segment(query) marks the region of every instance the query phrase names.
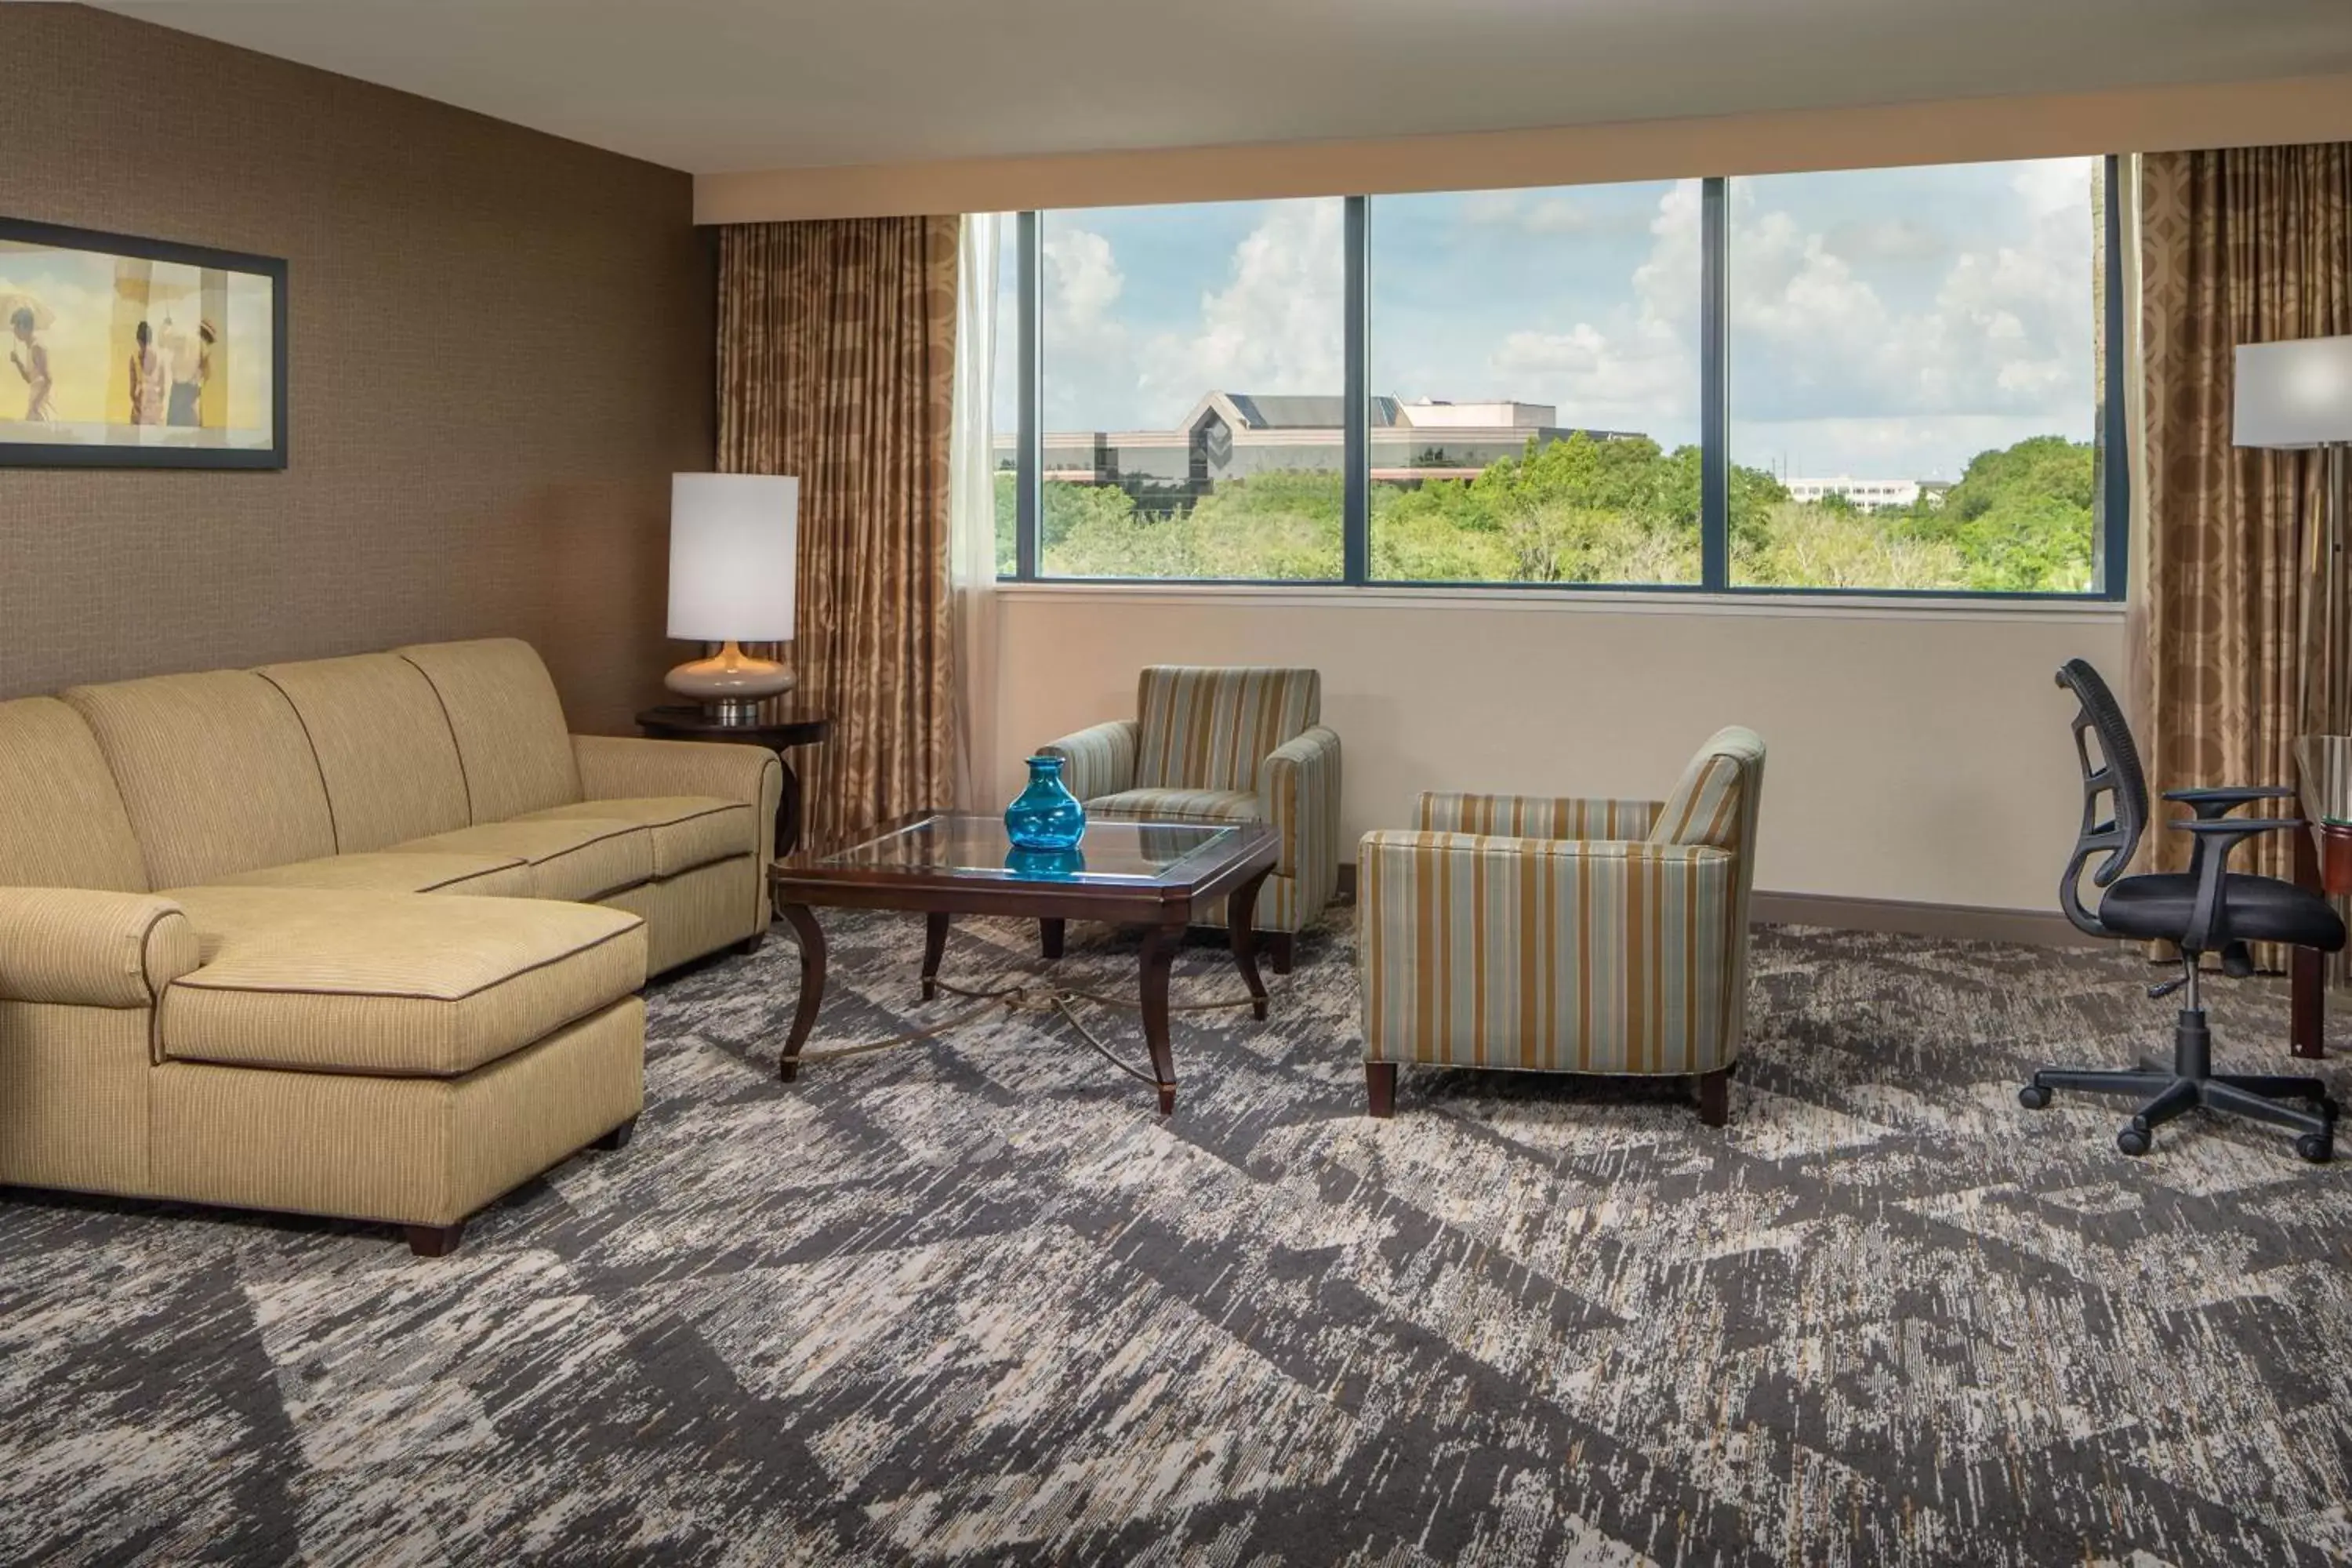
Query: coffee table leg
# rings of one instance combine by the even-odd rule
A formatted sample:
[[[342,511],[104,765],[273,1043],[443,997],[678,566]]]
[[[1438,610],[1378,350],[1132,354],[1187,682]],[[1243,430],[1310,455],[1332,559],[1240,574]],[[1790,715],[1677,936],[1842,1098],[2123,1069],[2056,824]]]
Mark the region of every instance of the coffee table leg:
[[[1256,964],[1254,917],[1255,901],[1260,889],[1271,871],[1270,866],[1228,895],[1226,912],[1232,951],[1236,963],[1254,1001],[1254,1017],[1260,1022],[1268,1017],[1268,994]]]
[[[1039,923],[1042,957],[1046,960],[1058,960],[1063,956],[1065,946],[1066,922],[1063,919],[1040,919]]]
[[[795,1080],[800,1053],[811,1034],[821,1005],[825,981],[826,953],[822,930],[813,910],[803,904],[779,904],[776,912],[792,927],[800,943],[802,957],[802,982],[793,1021],[780,1063],[780,1078],[785,1082]]]
[[[1173,1113],[1176,1087],[1170,1038],[1169,997],[1171,966],[1184,932],[1182,927],[1160,927],[1152,929],[1146,937],[1140,956],[1140,997],[1142,1019],[1156,1082],[1160,1112],[1164,1115]]]
[[[927,1002],[936,997],[937,977],[942,960],[950,925],[950,915],[941,911],[931,911],[927,916],[926,943],[921,975],[921,999]]]

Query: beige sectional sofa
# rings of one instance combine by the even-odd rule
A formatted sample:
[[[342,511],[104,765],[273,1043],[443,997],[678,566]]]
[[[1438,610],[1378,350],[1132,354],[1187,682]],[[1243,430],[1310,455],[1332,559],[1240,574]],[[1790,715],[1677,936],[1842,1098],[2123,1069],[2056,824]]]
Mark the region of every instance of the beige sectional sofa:
[[[528,644],[495,639],[244,670],[166,676],[0,703],[0,1184],[389,1221],[427,1256],[454,1247],[467,1215],[590,1142],[624,1143],[642,1102],[644,977],[732,943],[755,944],[769,924],[764,879],[782,773],[760,748],[570,735],[551,679]]]

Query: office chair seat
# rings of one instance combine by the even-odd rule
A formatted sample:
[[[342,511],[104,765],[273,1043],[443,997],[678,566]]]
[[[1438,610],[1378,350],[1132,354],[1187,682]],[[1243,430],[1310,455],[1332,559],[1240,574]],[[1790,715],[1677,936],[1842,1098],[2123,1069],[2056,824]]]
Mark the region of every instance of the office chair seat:
[[[2254,875],[2231,873],[2224,876],[2222,895],[2228,929],[2234,938],[2247,942],[2276,942],[2329,952],[2341,951],[2347,938],[2344,922],[2323,898],[2284,880]],[[2153,873],[2122,878],[2108,890],[2098,905],[2097,919],[2109,931],[2129,938],[2176,941],[2189,928],[2197,888],[2195,877],[2187,873]]]

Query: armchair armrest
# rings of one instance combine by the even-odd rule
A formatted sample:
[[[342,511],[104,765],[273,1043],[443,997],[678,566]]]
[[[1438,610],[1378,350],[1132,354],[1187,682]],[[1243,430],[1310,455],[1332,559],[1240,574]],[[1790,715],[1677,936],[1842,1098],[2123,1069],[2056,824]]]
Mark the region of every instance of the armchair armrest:
[[[1503,794],[1424,793],[1418,797],[1414,824],[1422,830],[1496,835],[1558,840],[1626,840],[1645,838],[1664,805],[1658,801],[1564,797],[1538,797]]]
[[[1366,1059],[1592,1072],[1704,1072],[1720,1068],[1738,1053],[1744,1005],[1738,856],[1719,847],[1388,830],[1365,835],[1359,847],[1360,957]]]
[[[1339,735],[1328,728],[1317,724],[1270,752],[1260,769],[1259,793],[1268,821],[1281,837],[1280,858],[1274,875],[1296,878],[1301,865],[1337,867],[1341,753]]]
[[[2198,882],[2189,928],[2179,945],[2190,952],[2210,952],[2232,941],[2222,894],[2227,858],[2240,841],[2269,832],[2306,826],[2302,819],[2264,819],[2209,816],[2201,812],[2196,820],[2171,822],[2172,828],[2191,834],[2197,843],[2191,870]]]
[[[656,740],[641,738],[574,735],[572,740],[585,800],[697,795],[740,802],[753,807],[760,823],[760,853],[762,862],[773,857],[774,819],[782,791],[782,765],[775,753],[761,746],[729,742]]]
[[[1098,724],[1062,738],[1038,749],[1038,754],[1063,758],[1065,784],[1081,802],[1134,789],[1139,734],[1139,721],[1123,719]]]
[[[196,969],[201,962],[198,934],[178,902],[151,895],[74,889],[0,888],[0,998],[23,1002],[123,1008],[151,1007],[173,980]]]

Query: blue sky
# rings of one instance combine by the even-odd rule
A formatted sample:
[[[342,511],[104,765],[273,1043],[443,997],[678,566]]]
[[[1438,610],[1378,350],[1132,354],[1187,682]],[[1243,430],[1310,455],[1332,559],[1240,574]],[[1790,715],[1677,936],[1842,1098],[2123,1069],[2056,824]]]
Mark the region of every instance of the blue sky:
[[[2092,183],[2095,160],[1738,178],[1732,183],[1732,385],[1734,459],[1799,474],[1955,479],[1971,455],[2039,433],[2088,439],[2094,421]],[[1556,405],[1561,423],[1643,431],[1671,446],[1696,437],[1699,199],[1696,181],[1375,198],[1370,203],[1373,391],[1464,401],[1509,397]],[[1340,384],[1341,203],[1324,200],[1051,212],[1045,216],[1045,420],[1049,430],[1168,427],[1205,391],[1337,393]],[[1011,415],[1010,374],[1000,377],[1002,416]],[[1009,224],[1004,331],[1011,331]]]

